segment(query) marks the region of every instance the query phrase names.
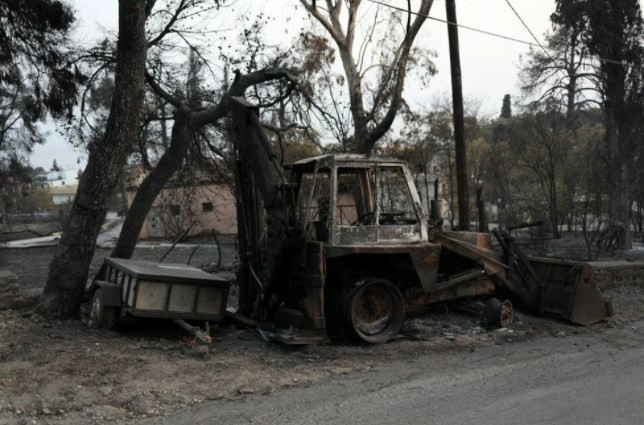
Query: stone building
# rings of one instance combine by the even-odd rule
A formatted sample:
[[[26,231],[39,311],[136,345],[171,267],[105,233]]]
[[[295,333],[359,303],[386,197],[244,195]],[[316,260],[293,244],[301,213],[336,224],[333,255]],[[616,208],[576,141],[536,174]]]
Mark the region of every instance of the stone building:
[[[198,173],[187,180],[181,180],[175,177],[164,187],[151,208],[140,234],[141,239],[159,238],[170,239],[175,237],[195,222],[190,230],[189,235],[209,234],[214,231],[221,235],[237,234],[235,197],[230,184],[220,179],[215,179],[204,173]],[[128,207],[132,202],[137,190],[144,176],[139,168],[134,168],[129,171],[127,186]]]

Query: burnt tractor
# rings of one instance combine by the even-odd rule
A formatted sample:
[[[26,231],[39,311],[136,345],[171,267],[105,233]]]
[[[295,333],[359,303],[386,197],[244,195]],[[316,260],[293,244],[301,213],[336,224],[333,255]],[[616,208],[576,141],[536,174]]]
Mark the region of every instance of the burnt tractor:
[[[257,326],[273,339],[291,344],[305,344],[324,341],[334,332],[348,332],[361,340],[371,343],[386,342],[400,331],[407,308],[461,300],[463,307],[482,312],[490,325],[505,326],[512,320],[512,300],[524,308],[539,314],[552,314],[577,324],[590,324],[610,315],[610,307],[592,283],[590,265],[583,263],[526,257],[507,232],[494,232],[504,253],[494,252],[490,234],[442,231],[439,218],[430,219],[424,209],[412,174],[404,161],[376,156],[340,154],[320,156],[299,161],[284,168],[279,165],[259,121],[257,109],[242,98],[233,98],[231,102],[237,164],[236,175],[240,267],[237,278],[240,294],[240,306],[233,316]]]

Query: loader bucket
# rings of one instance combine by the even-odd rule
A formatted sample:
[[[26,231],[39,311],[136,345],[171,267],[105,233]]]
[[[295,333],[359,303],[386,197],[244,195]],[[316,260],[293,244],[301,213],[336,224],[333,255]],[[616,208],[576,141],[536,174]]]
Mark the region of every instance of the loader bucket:
[[[612,315],[612,304],[604,299],[592,280],[592,269],[589,263],[526,256],[507,232],[495,230],[493,231],[503,250],[504,255],[500,256],[480,242],[483,238],[483,234],[469,233],[434,233],[431,238],[443,247],[479,264],[488,276],[494,276],[504,289],[512,294],[527,308],[539,314],[548,314],[581,325],[587,325],[601,321]]]
[[[503,258],[509,268],[505,281],[506,286],[530,308],[540,314],[550,314],[577,324],[586,325],[598,322],[612,315],[612,306],[610,302],[605,300],[592,281],[592,268],[588,263],[527,256],[519,248],[510,234],[503,230],[494,229],[493,232],[503,249]]]
[[[539,312],[554,315],[576,324],[587,325],[604,320],[612,314],[612,308],[610,301],[606,301],[592,281],[592,267],[586,263],[534,257],[528,257],[528,261],[536,274],[541,287]]]

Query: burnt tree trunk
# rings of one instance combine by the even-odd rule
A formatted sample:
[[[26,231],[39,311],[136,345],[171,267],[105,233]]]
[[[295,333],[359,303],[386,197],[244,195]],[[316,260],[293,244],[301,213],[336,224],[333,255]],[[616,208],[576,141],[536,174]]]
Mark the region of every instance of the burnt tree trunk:
[[[175,114],[171,137],[171,141],[168,149],[161,157],[156,167],[145,177],[137,191],[122,227],[116,246],[112,252],[110,257],[121,258],[130,258],[134,251],[142,227],[155,199],[174,173],[180,169],[194,136],[194,131],[191,129],[189,111],[180,110]]]
[[[620,64],[608,63],[603,65],[606,78],[605,87],[605,96],[603,112],[604,117],[605,133],[604,137],[607,179],[608,211],[610,223],[616,233],[617,249],[631,249],[630,219],[631,215],[629,169],[631,164],[629,160],[630,149],[628,148],[626,139],[627,125],[625,114],[626,106],[625,102],[626,92],[626,70]]]
[[[76,314],[80,306],[88,275],[88,269],[94,253],[96,240],[107,211],[110,197],[121,176],[131,143],[136,137],[144,95],[144,74],[146,55],[145,21],[146,17],[146,0],[120,0],[119,5],[119,32],[115,78],[115,85],[110,114],[102,141],[90,145],[88,162],[79,182],[79,186],[56,253],[50,264],[46,285],[36,308],[38,312],[49,318],[65,318]]]
[[[628,163],[625,159],[624,150],[624,142],[620,132],[614,112],[606,106],[607,111],[605,112],[606,134],[605,138],[607,165],[608,203],[609,220],[616,231],[617,247],[620,249],[631,249],[630,214],[628,168]]]
[[[476,196],[476,200],[478,215],[478,232],[488,232],[487,219],[486,221],[485,205],[482,194],[482,185],[478,184],[475,188]]]
[[[219,103],[211,108],[199,111],[194,111],[177,99],[167,93],[150,77],[148,81],[156,93],[177,108],[174,119],[169,148],[162,156],[157,165],[145,178],[138,189],[125,220],[116,245],[110,256],[118,258],[130,258],[134,252],[142,228],[148,213],[158,195],[174,173],[180,169],[183,161],[186,157],[195,135],[203,126],[214,123],[226,116],[229,106],[229,98],[233,96],[243,96],[247,88],[260,83],[281,78],[291,78],[286,69],[276,68],[257,71],[243,75],[238,73],[232,85]]]
[[[119,188],[121,204],[121,208],[119,214],[122,215],[126,215],[128,211],[128,203],[127,188],[127,184],[125,179],[125,175],[122,173],[121,177],[118,184]]]

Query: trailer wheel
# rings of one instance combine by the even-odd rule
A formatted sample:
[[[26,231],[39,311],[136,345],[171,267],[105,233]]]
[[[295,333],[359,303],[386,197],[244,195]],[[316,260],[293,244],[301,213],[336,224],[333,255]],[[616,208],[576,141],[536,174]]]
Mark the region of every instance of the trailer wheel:
[[[483,318],[491,328],[500,328],[509,326],[513,320],[513,308],[512,304],[508,299],[502,302],[496,298],[490,298],[485,304],[483,311]]]
[[[103,299],[103,292],[100,288],[95,290],[91,301],[89,314],[88,327],[93,328],[112,329],[117,318],[118,310],[116,307],[105,307]]]
[[[344,298],[346,316],[349,326],[349,330],[358,338],[368,343],[382,343],[388,341],[399,332],[404,322],[405,310],[404,298],[397,286],[387,280],[378,278],[369,278],[358,283],[355,287],[351,288]]]

